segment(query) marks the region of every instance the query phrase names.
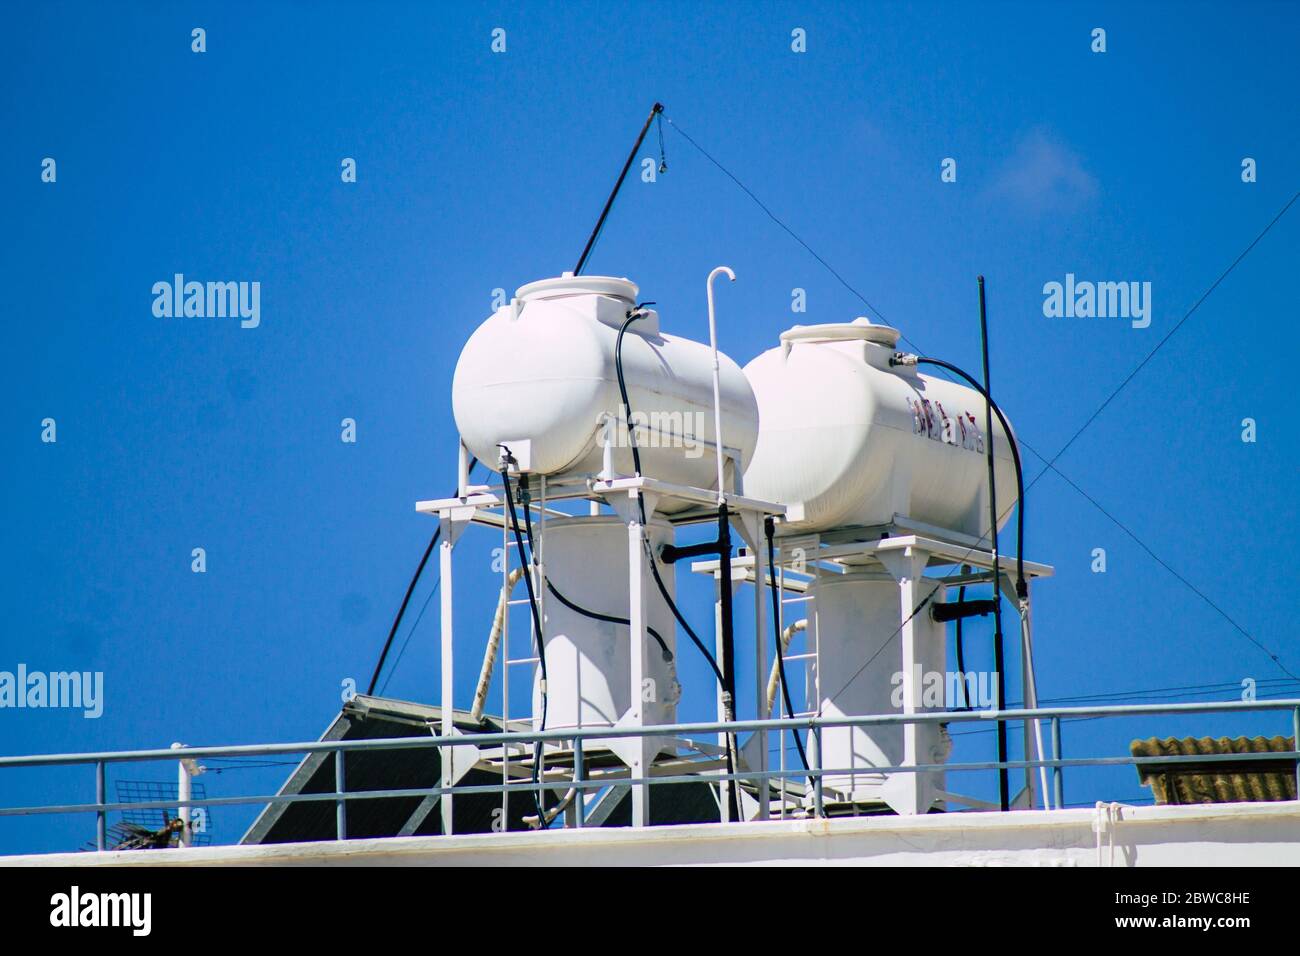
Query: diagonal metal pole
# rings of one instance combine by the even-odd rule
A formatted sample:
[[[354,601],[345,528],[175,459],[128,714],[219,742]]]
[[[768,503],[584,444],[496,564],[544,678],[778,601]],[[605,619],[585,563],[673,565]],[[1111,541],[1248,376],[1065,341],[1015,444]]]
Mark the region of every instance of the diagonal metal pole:
[[[663,112],[663,105],[657,102],[653,106],[627,158],[619,176],[602,210],[598,220],[574,269],[574,276],[580,275],[595,244],[630,168],[654,119]]]

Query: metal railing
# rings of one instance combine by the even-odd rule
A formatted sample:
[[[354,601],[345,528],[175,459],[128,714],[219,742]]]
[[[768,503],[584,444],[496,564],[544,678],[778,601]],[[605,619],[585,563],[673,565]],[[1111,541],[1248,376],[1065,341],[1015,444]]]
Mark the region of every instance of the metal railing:
[[[334,754],[335,788],[332,792],[213,797],[183,801],[186,808],[330,801],[336,804],[336,839],[347,839],[346,801],[470,794],[531,793],[576,790],[574,826],[584,826],[583,792],[611,787],[651,787],[690,782],[761,781],[807,778],[811,784],[813,814],[824,815],[824,778],[903,773],[1046,769],[1051,772],[1054,809],[1064,808],[1064,769],[1071,767],[1270,762],[1296,760],[1297,792],[1300,796],[1300,732],[1300,699],[994,710],[684,723],[636,728],[573,728],[545,731],[198,747],[0,757],[0,771],[17,767],[93,766],[95,777],[95,803],[0,808],[0,817],[52,814],[96,814],[96,849],[105,850],[108,812],[176,808],[179,801],[115,802],[106,801],[106,769],[108,764],[321,753]],[[1063,757],[1061,738],[1061,722],[1081,718],[1109,718],[1202,713],[1257,713],[1291,711],[1293,734],[1293,750],[1202,755]],[[1050,725],[1051,755],[1037,759],[837,768],[821,767],[821,734],[826,729],[914,724],[1023,722],[1040,720]],[[346,754],[363,751],[531,745],[537,742],[572,743],[573,774],[562,779],[526,779],[479,785],[350,791],[345,786]],[[809,769],[743,770],[617,778],[589,776],[583,745],[592,741],[657,737],[689,737],[724,733],[781,732],[800,730],[812,737]]]

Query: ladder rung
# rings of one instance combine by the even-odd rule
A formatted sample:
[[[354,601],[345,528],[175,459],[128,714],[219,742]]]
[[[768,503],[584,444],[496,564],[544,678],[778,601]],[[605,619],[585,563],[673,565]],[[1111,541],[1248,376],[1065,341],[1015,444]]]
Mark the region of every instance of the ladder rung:
[[[785,662],[790,662],[814,659],[817,657],[816,652],[809,652],[807,653],[797,654],[793,655],[789,654],[785,654],[784,657]]]
[[[539,657],[529,657],[531,658],[511,659],[507,661],[507,665],[528,664],[536,664],[540,662]]]

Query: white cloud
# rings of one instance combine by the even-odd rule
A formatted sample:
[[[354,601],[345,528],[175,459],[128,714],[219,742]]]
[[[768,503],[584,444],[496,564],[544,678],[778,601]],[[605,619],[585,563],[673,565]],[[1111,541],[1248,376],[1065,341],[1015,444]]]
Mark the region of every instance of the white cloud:
[[[1084,167],[1080,157],[1042,130],[1034,130],[1022,139],[990,187],[989,194],[995,199],[1009,203],[1024,212],[1036,215],[1074,211],[1086,205],[1098,192],[1098,182]]]

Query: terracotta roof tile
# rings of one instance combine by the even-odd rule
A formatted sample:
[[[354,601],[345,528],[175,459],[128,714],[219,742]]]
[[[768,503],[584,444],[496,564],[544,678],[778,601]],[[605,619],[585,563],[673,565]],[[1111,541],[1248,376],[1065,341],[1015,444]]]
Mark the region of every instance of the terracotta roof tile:
[[[1185,756],[1288,752],[1295,750],[1294,737],[1271,736],[1228,738],[1151,738],[1133,741],[1130,749],[1137,762],[1140,784],[1151,787],[1157,804],[1184,804],[1282,801],[1296,799],[1296,760],[1292,757],[1235,761],[1215,761],[1162,764],[1143,763],[1142,758],[1165,756]]]

